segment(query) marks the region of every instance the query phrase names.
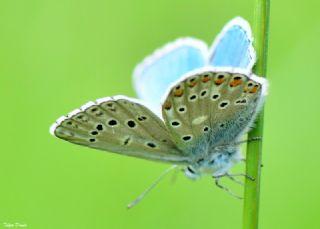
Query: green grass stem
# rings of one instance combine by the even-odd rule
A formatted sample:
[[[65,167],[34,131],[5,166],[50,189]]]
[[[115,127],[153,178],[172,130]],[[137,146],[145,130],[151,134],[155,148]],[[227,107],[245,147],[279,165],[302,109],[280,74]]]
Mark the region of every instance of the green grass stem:
[[[252,181],[247,178],[245,184],[244,197],[243,220],[243,229],[258,229],[259,209],[260,187],[261,164],[262,154],[262,140],[260,141],[255,141],[249,142],[247,146],[246,163],[246,174],[254,178],[256,181]],[[255,14],[253,31],[254,37],[254,44],[257,54],[257,62],[254,69],[255,74],[266,77],[267,56],[268,40],[269,12],[270,0],[255,0]],[[249,133],[248,138],[257,137],[262,137],[263,133],[263,113],[262,111],[257,119],[255,128]]]

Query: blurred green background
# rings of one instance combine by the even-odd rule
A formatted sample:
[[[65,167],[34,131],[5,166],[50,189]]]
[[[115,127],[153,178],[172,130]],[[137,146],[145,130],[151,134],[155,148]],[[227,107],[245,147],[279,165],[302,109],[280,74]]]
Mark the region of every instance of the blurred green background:
[[[242,212],[242,202],[228,195],[214,186],[213,182],[209,177],[193,183],[181,174],[173,186],[169,176],[139,205],[128,211],[125,206],[144,190],[168,166],[161,164],[94,150],[67,143],[51,136],[48,131],[49,126],[60,116],[93,99],[118,94],[135,96],[132,86],[131,77],[134,66],[155,49],[178,37],[193,36],[210,43],[226,22],[235,16],[240,15],[252,22],[254,13],[254,1],[227,0],[223,1],[193,0],[188,1],[176,0],[149,1],[145,0],[93,0],[89,1],[81,0],[0,0],[0,59],[1,131],[0,174],[0,228],[6,228],[5,223],[27,224],[29,229],[136,228],[241,228]],[[266,107],[260,224],[261,229],[293,228],[320,228],[320,187],[319,170],[320,154],[319,145],[320,91],[317,87],[320,83],[319,69],[320,51],[319,2],[315,0],[303,1],[272,1],[271,12],[268,75],[271,85]],[[229,182],[223,181],[236,192],[241,194],[243,189]],[[237,170],[245,169],[240,165]]]

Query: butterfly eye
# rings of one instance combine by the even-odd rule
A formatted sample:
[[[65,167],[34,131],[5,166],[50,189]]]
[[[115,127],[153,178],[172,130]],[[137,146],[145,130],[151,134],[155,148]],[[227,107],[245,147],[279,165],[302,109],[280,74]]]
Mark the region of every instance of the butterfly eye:
[[[191,174],[195,174],[195,171],[189,166],[188,165],[187,169]]]

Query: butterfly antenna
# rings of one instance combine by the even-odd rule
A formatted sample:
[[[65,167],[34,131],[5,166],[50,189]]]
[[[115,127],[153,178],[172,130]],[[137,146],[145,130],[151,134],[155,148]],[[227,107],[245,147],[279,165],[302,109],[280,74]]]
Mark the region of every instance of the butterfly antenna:
[[[170,181],[173,186],[176,182],[180,171],[184,171],[182,170],[175,169],[177,170],[173,171],[173,173],[171,177],[171,181]]]
[[[169,172],[177,167],[177,165],[174,165],[170,167],[163,172],[149,187],[135,199],[135,200],[128,204],[128,209],[132,208],[133,207],[139,203],[154,187],[161,181],[163,177],[169,173]]]

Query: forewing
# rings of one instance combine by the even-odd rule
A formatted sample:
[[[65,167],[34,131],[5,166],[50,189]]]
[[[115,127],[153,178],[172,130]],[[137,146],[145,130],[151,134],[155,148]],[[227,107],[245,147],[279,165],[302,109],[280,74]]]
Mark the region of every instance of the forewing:
[[[223,28],[222,32],[218,35],[210,49],[209,64],[215,67],[232,67],[246,69],[251,70],[256,60],[256,56],[255,51],[253,45],[253,39],[251,29],[249,23],[245,20],[239,17],[237,17],[231,21]]]
[[[93,148],[147,159],[164,161],[177,163],[186,161],[181,151],[177,149],[162,121],[148,109],[137,101],[122,96],[118,96],[113,98],[98,99],[96,103],[90,102],[79,109],[72,112],[66,117],[59,118],[56,123],[51,126],[51,133],[56,136],[73,143]]]
[[[139,98],[144,101],[152,110],[158,114],[161,114],[161,99],[169,86],[184,74],[192,70],[203,67],[205,64],[205,58],[207,55],[207,45],[199,40],[191,38],[182,38],[166,45],[162,48],[156,51],[135,68],[134,75],[134,85]]]
[[[178,147],[183,150],[199,143],[199,139],[204,139],[203,136],[214,145],[230,143],[236,140],[249,126],[253,122],[266,93],[267,82],[262,78],[235,71],[231,69],[212,69],[210,70],[203,70],[186,77],[181,81],[172,86],[163,104],[162,108],[163,116],[165,123]]]

